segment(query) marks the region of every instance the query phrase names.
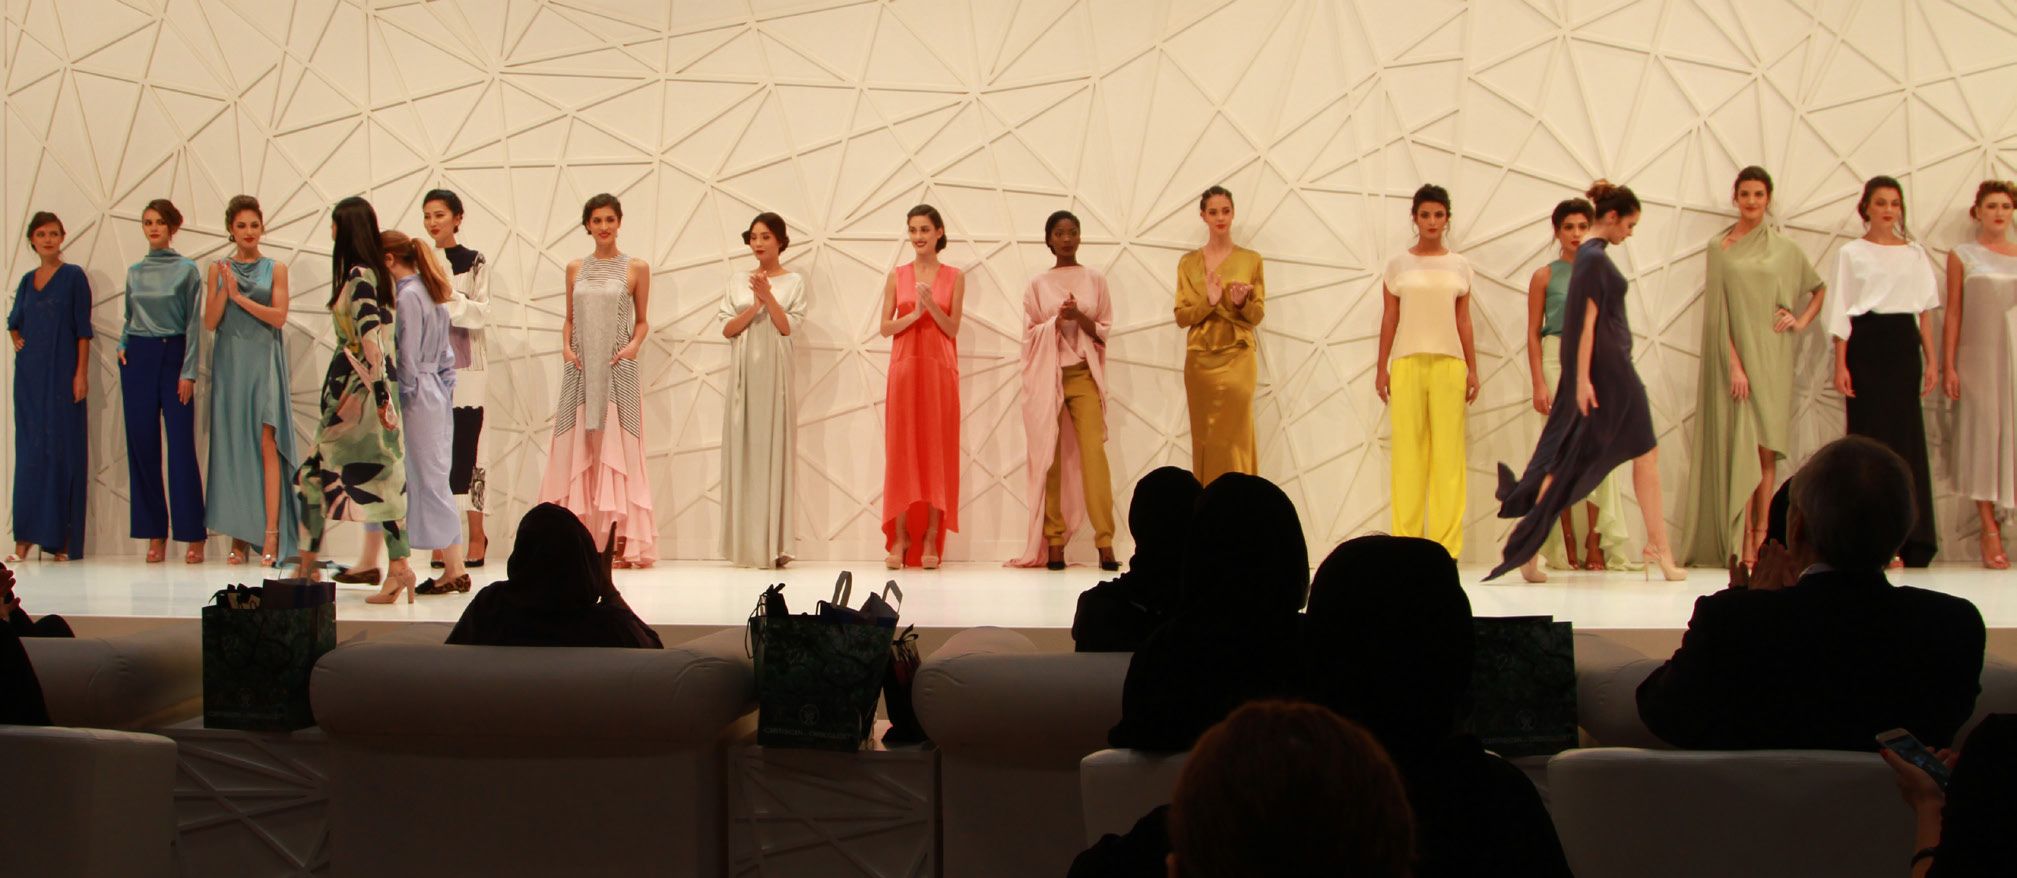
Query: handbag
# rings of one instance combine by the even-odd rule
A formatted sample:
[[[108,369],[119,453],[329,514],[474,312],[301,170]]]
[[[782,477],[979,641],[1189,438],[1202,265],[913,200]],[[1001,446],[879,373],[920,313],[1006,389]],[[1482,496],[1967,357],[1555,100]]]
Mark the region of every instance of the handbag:
[[[267,580],[259,587],[232,586],[214,593],[212,603],[201,608],[204,723],[208,728],[265,731],[291,731],[315,725],[309,698],[309,677],[317,660],[336,646],[334,583],[298,580]]]
[[[892,582],[864,608],[875,615],[847,607],[852,587],[852,573],[844,572],[837,578],[831,600],[820,603],[815,613],[794,615],[775,611],[784,609],[780,585],[767,588],[749,619],[746,643],[754,663],[759,708],[757,737],[759,745],[837,750],[856,750],[872,733],[876,704],[889,666],[890,632],[896,621],[897,605],[889,603],[889,595],[901,602],[901,593]],[[888,609],[873,606],[877,599]]]
[[[913,703],[913,686],[916,673],[921,663],[913,626],[907,626],[891,642],[889,648],[889,663],[883,683],[883,698],[890,725],[880,740],[886,745],[903,745],[923,742],[927,737],[917,717]]]

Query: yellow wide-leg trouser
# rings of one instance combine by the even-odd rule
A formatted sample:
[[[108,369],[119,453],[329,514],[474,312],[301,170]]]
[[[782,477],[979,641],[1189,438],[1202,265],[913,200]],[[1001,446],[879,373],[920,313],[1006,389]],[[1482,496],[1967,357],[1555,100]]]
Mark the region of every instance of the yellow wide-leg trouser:
[[[1392,533],[1401,536],[1425,537],[1442,545],[1454,559],[1461,554],[1467,483],[1465,456],[1467,365],[1462,359],[1439,354],[1416,354],[1396,359],[1390,367],[1391,485]]]
[[[1096,548],[1111,548],[1115,530],[1114,507],[1108,461],[1104,451],[1104,415],[1098,387],[1085,364],[1062,368],[1064,407],[1069,414],[1073,430],[1059,432],[1059,446],[1047,475],[1045,506],[1045,533],[1049,546],[1063,546],[1067,536],[1062,506],[1061,462],[1065,442],[1076,442],[1079,450],[1087,516],[1094,529]]]

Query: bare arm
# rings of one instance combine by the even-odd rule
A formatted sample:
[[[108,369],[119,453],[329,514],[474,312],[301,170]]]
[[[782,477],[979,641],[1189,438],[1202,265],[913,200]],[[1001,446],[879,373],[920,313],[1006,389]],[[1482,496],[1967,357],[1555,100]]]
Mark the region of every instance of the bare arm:
[[[950,309],[941,311],[928,296],[920,296],[920,310],[929,315],[947,337],[956,339],[963,309],[964,274],[955,277]]]
[[[1375,390],[1382,402],[1388,401],[1390,387],[1389,360],[1398,324],[1400,304],[1399,298],[1383,285],[1383,308],[1376,364]]]
[[[649,331],[648,310],[651,276],[649,265],[644,261],[633,258],[628,266],[632,291],[634,318],[631,339],[612,356],[611,364],[627,359],[635,360]]]
[[[273,266],[272,282],[273,288],[271,305],[262,305],[251,299],[233,286],[230,291],[231,301],[262,322],[277,329],[284,328],[289,309],[289,290],[287,265],[276,261]]]
[[[1817,318],[1821,312],[1826,296],[1827,288],[1823,285],[1815,288],[1807,304],[1790,328],[1793,332],[1803,330]]]
[[[1920,312],[1918,319],[1923,359],[1921,397],[1930,394],[1939,383],[1940,372],[1938,364],[1933,327],[1933,317],[1932,310]]]
[[[1475,355],[1473,326],[1470,314],[1470,294],[1465,294],[1457,298],[1455,305],[1455,319],[1468,375],[1466,397],[1467,404],[1476,400],[1480,390],[1480,383]]]
[[[1946,274],[1947,295],[1944,316],[1942,356],[1947,384],[1947,395],[1954,399],[1959,399],[1958,351],[1961,341],[1960,333],[1964,311],[1965,269],[1957,253],[1950,251],[1947,259]]]
[[[880,312],[880,322],[881,334],[886,337],[893,336],[907,330],[923,316],[921,307],[913,310],[909,315],[896,316],[896,294],[897,274],[893,270],[887,277]]]
[[[1547,289],[1552,273],[1548,265],[1535,270],[1530,280],[1527,296],[1527,356],[1536,407],[1544,415],[1547,411],[1546,399],[1549,392],[1544,375],[1542,345],[1542,337]]]
[[[569,262],[565,270],[564,295],[565,308],[561,335],[563,346],[563,358],[566,363],[578,369],[582,366],[578,352],[573,348],[574,306],[573,294],[575,282],[580,266],[580,259]]]
[[[744,332],[760,313],[763,307],[761,302],[752,302],[749,306],[736,313],[723,325],[723,338],[734,339]]]

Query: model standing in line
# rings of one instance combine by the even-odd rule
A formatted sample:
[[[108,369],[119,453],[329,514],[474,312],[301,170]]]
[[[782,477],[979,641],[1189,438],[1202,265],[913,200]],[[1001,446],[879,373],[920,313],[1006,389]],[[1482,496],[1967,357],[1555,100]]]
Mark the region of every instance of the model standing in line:
[[[566,312],[562,332],[562,379],[552,443],[538,499],[572,509],[600,542],[608,539],[611,525],[616,525],[613,567],[648,568],[655,562],[656,528],[642,432],[642,403],[637,359],[649,328],[647,317],[651,278],[648,263],[623,253],[617,245],[623,210],[616,196],[603,192],[587,200],[582,211],[582,228],[595,244],[591,255],[570,262],[566,270]]]
[[[1868,227],[1865,235],[1839,248],[1826,309],[1827,327],[1834,340],[1834,383],[1845,399],[1848,434],[1873,437],[1900,455],[1912,471],[1918,519],[1898,554],[1904,566],[1923,567],[1930,563],[1938,549],[1926,439],[1920,399],[1932,391],[1939,376],[1931,313],[1941,306],[1937,280],[1925,249],[1907,236],[1902,185],[1890,176],[1879,176],[1867,181],[1857,211]]]
[[[84,269],[61,259],[67,231],[57,215],[44,211],[31,216],[26,236],[40,263],[20,278],[7,323],[15,355],[13,408],[16,436],[13,505],[15,549],[8,562],[23,560],[33,546],[59,562],[84,557],[86,497],[89,483],[85,400],[88,394],[89,344],[94,335],[91,320],[92,292]]]
[[[1052,268],[1031,278],[1023,297],[1025,321],[1022,356],[1023,421],[1030,457],[1027,480],[1031,510],[1025,550],[1011,565],[1065,570],[1064,548],[1083,519],[1090,518],[1102,570],[1120,569],[1112,547],[1115,528],[1111,479],[1105,448],[1106,343],[1114,315],[1105,275],[1077,260],[1082,230],[1077,216],[1063,210],[1052,213],[1045,224],[1045,241],[1056,262]]]
[[[1732,201],[1738,212],[1737,222],[1705,242],[1706,269],[1695,431],[1681,556],[1685,565],[1724,567],[1733,556],[1750,568],[1766,536],[1770,503],[1777,486],[1776,465],[1790,449],[1794,389],[1794,357],[1797,335],[1821,314],[1827,287],[1801,249],[1767,220],[1774,183],[1764,168],[1752,166],[1740,170],[1733,184]]]
[[[183,223],[182,213],[167,199],[154,199],[141,212],[141,229],[148,243],[148,254],[128,268],[125,287],[124,324],[118,349],[129,475],[131,537],[148,541],[146,563],[164,562],[171,529],[175,540],[186,544],[185,563],[202,563],[207,538],[202,477],[196,458],[193,399],[200,361],[203,279],[199,266],[172,248],[172,239]],[[163,489],[162,439],[166,433],[168,490]]]
[[[1578,250],[1565,306],[1562,371],[1555,398],[1567,404],[1554,405],[1524,474],[1518,479],[1501,463],[1497,493],[1501,518],[1518,518],[1498,566],[1485,578],[1491,580],[1533,559],[1561,512],[1587,497],[1610,472],[1628,460],[1632,462],[1636,493],[1647,534],[1643,557],[1669,581],[1686,580],[1686,571],[1674,563],[1664,520],[1657,460],[1658,448],[1645,389],[1631,362],[1632,337],[1623,302],[1629,283],[1608,254],[1609,248],[1623,243],[1634,233],[1642,208],[1631,189],[1599,180],[1586,193],[1594,208],[1592,235]]]
[[[450,339],[454,351],[456,379],[453,404],[453,450],[448,482],[467,521],[466,568],[481,569],[487,556],[488,541],[484,523],[488,461],[482,438],[487,396],[487,357],[486,330],[490,314],[490,268],[483,254],[458,242],[465,209],[457,192],[437,188],[424,195],[422,217],[424,227],[453,275],[451,296],[446,306],[451,324]],[[437,551],[431,565],[440,569],[445,563]]]
[[[395,332],[408,499],[406,522],[411,547],[436,551],[444,561],[443,575],[426,580],[424,593],[468,592],[472,584],[464,568],[463,522],[450,485],[453,439],[452,401],[457,380],[449,308],[453,293],[450,278],[423,240],[393,229],[380,233],[387,271],[396,288],[398,320]]]
[[[805,317],[807,304],[803,276],[782,266],[781,255],[790,244],[786,222],[775,212],[758,213],[742,236],[757,264],[753,271],[730,274],[717,316],[724,321],[723,336],[730,340],[730,369],[724,404],[721,489],[722,531],[720,551],[728,561],[743,567],[782,568],[793,560],[792,498],[794,485],[796,399],[793,387],[794,332]]]
[[[1594,209],[1586,199],[1574,198],[1559,202],[1551,214],[1551,223],[1559,250],[1558,258],[1533,272],[1528,293],[1528,361],[1533,384],[1533,408],[1545,418],[1557,402],[1554,393],[1560,377],[1560,346],[1564,311],[1576,253],[1591,228]],[[1579,559],[1574,506],[1563,511],[1559,531],[1551,530],[1540,554],[1521,571],[1529,581],[1546,581],[1537,561],[1544,560],[1554,569],[1604,571],[1613,563],[1625,568],[1634,567],[1619,555],[1630,537],[1624,519],[1617,471],[1607,475],[1584,504],[1588,540]]]
[[[1418,236],[1414,246],[1388,260],[1383,279],[1383,309],[1375,382],[1376,393],[1390,406],[1392,533],[1397,536],[1425,537],[1441,544],[1453,559],[1461,555],[1466,497],[1466,409],[1480,391],[1469,308],[1474,273],[1467,259],[1445,246],[1451,209],[1449,194],[1439,185],[1423,185],[1413,195],[1410,214]]]
[[[1944,318],[1944,393],[1957,404],[1955,478],[1960,493],[1974,501],[1980,522],[1981,558],[1985,568],[2008,569],[2010,564],[1998,522],[1998,511],[2017,512],[2017,244],[2010,239],[2013,205],[2017,205],[2017,183],[1991,179],[1979,185],[1969,214],[1977,224],[1975,239],[1954,247],[1947,259],[1947,303]]]
[[[1258,473],[1258,464],[1253,405],[1258,373],[1256,328],[1265,316],[1264,262],[1259,253],[1235,245],[1230,234],[1236,211],[1230,191],[1213,185],[1200,198],[1200,215],[1209,233],[1205,245],[1182,256],[1178,263],[1174,313],[1177,325],[1187,331],[1184,376],[1192,440],[1192,470],[1205,486],[1225,472]]]
[[[204,325],[213,333],[206,521],[208,529],[232,538],[227,563],[243,564],[256,545],[266,566],[294,554],[299,531],[297,503],[288,495],[283,503],[283,485],[298,469],[290,399],[290,376],[283,336],[290,304],[288,267],[262,255],[259,246],[264,234],[263,212],[255,197],[240,194],[227,202],[226,225],[234,245],[231,255],[211,263],[205,282]]]
[[[300,554],[299,578],[319,579],[318,555],[329,522],[376,523],[383,528],[389,563],[382,592],[365,598],[370,603],[392,603],[404,591],[410,603],[416,578],[409,564],[408,502],[399,393],[400,374],[394,332],[396,300],[375,210],[365,199],[354,196],[341,200],[332,211],[332,296],[329,306],[337,343],[321,389],[321,416],[311,451],[296,475],[307,541]]]
[[[887,382],[885,480],[882,521],[889,570],[912,564],[934,570],[940,565],[946,534],[958,531],[959,468],[961,459],[959,381],[957,342],[965,289],[963,274],[938,259],[947,242],[943,219],[934,207],[923,203],[908,211],[905,224],[914,259],[888,274],[878,316],[882,335],[893,338]]]

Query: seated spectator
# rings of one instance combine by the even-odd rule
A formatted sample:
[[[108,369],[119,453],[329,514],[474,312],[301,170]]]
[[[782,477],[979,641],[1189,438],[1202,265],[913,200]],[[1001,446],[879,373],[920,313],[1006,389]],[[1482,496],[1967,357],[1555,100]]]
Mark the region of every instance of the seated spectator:
[[[1898,455],[1866,437],[1847,437],[1824,446],[1794,475],[1788,529],[1790,552],[1818,558],[1792,586],[1781,590],[1729,589],[1699,598],[1680,649],[1639,686],[1636,703],[1649,730],[1676,746],[1707,749],[1802,749],[1875,750],[1875,734],[1896,727],[1909,728],[1930,746],[1948,747],[1973,710],[1983,663],[1985,635],[1981,613],[1966,599],[1888,583],[1884,571],[1916,520],[1911,475]]]
[[[1124,681],[1121,721],[1109,732],[1112,746],[1165,751],[1187,751],[1201,734],[1247,700],[1288,695],[1294,691],[1296,635],[1308,586],[1307,549],[1295,508],[1283,491],[1263,478],[1229,473],[1204,489],[1187,531],[1178,611],[1134,652]]]
[[[1150,472],[1137,482],[1128,515],[1128,526],[1136,545],[1125,574],[1101,583],[1080,594],[1071,632],[1078,652],[1133,652],[1173,613],[1178,605],[1185,533],[1202,488],[1191,471],[1167,465]]]
[[[611,556],[596,549],[589,531],[574,514],[561,506],[543,502],[522,518],[507,566],[508,579],[484,587],[472,600],[445,642],[462,645],[663,648],[658,635],[635,615],[615,589],[609,573]]]
[[[1279,876],[1351,876],[1355,878],[1407,878],[1413,846],[1409,804],[1396,768],[1370,733],[1317,705],[1264,700],[1246,705],[1204,734],[1185,764],[1168,811],[1173,850],[1167,863],[1170,878],[1275,878]]]
[[[42,691],[30,660],[20,642],[23,637],[52,636],[70,636],[69,628],[59,616],[45,616],[40,624],[29,620],[13,590],[15,580],[12,572],[0,563],[0,613],[7,615],[7,624],[0,625],[0,725],[49,725],[50,721]]]
[[[1948,749],[1935,752],[1953,771],[1949,788],[1943,791],[1926,772],[1888,751],[1879,751],[1896,774],[1902,796],[1915,812],[1917,851],[1912,862],[1911,878],[1984,878],[2009,875],[2017,866],[2017,794],[2017,714],[1990,715],[1972,731],[1958,756]]]
[[[1455,563],[1437,542],[1412,537],[1366,536],[1343,543],[1321,564],[1312,582],[1302,647],[1306,691],[1312,700],[1369,729],[1395,761],[1405,782],[1416,820],[1416,876],[1571,876],[1549,813],[1533,783],[1519,769],[1487,751],[1476,737],[1458,731],[1472,685],[1474,628],[1472,612]]]

